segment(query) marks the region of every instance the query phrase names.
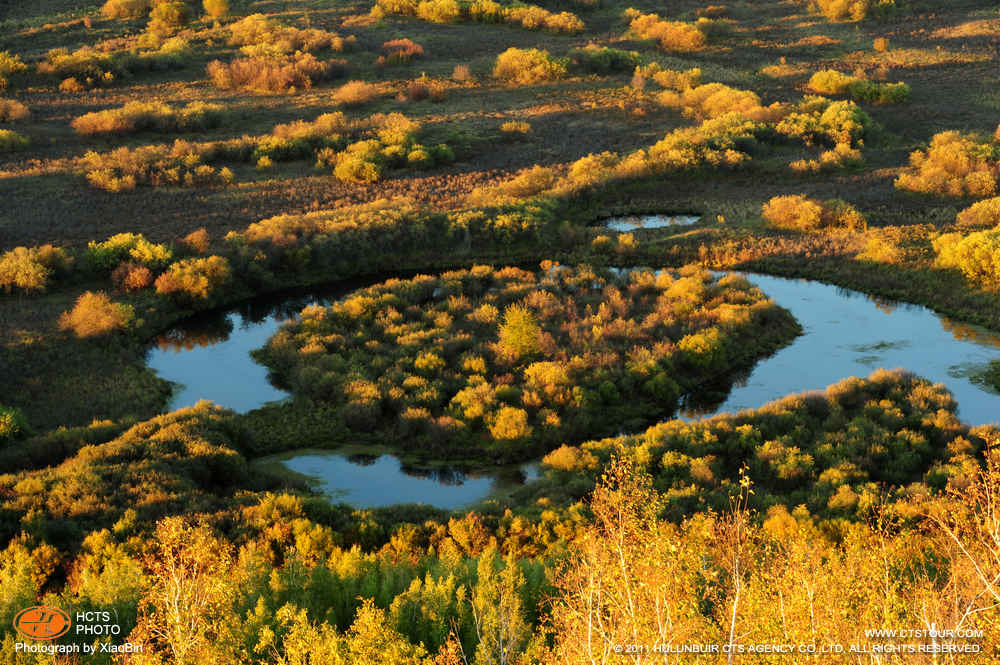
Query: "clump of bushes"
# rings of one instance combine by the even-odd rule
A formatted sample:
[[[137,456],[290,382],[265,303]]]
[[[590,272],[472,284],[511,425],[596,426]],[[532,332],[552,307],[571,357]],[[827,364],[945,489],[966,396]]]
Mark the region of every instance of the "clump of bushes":
[[[174,107],[162,102],[127,102],[123,107],[96,112],[88,113],[73,120],[71,125],[78,133],[86,135],[107,134],[122,134],[146,131],[170,132],[175,131],[201,131],[220,126],[229,114],[222,105],[202,102],[193,102],[183,107]]]
[[[902,172],[894,182],[896,188],[917,192],[960,197],[964,196],[985,197],[997,195],[997,179],[1000,174],[1000,147],[995,143],[982,142],[972,135],[965,135],[955,130],[935,134],[928,149],[914,151],[910,156],[910,167]]]
[[[779,228],[806,231],[815,231],[832,228],[843,228],[853,231],[860,231],[865,229],[867,225],[865,218],[856,208],[841,200],[832,200],[821,202],[808,198],[803,195],[776,196],[763,205],[762,215],[764,219]]]
[[[228,285],[232,277],[229,263],[226,258],[219,256],[185,259],[172,263],[167,270],[156,279],[155,286],[158,294],[171,296],[182,301],[208,300]]]
[[[516,24],[528,29],[541,29],[557,33],[576,33],[584,30],[584,24],[577,16],[569,12],[554,13],[536,5],[520,4],[504,6],[493,0],[377,0],[371,12],[372,17],[381,18],[388,15],[415,16],[430,22],[441,23],[473,22],[482,23],[507,23]]]
[[[227,16],[230,10],[229,0],[203,0],[202,5],[206,15],[207,16],[215,20],[221,19]]]
[[[383,66],[391,64],[404,64],[409,63],[412,59],[423,56],[425,52],[421,45],[407,38],[402,38],[384,42],[381,47],[382,53],[378,58],[376,62],[377,66]]]
[[[303,52],[314,53],[323,50],[339,52],[350,50],[356,43],[356,39],[352,36],[345,38],[333,33],[318,29],[302,29],[286,26],[259,13],[250,15],[228,26],[231,45],[241,46],[244,53],[251,57],[274,56],[283,56]]]
[[[644,14],[638,10],[630,8],[625,11],[625,19],[629,21],[629,32],[639,39],[650,40],[655,40],[663,50],[679,52],[690,52],[702,50],[707,44],[707,38],[704,32],[695,25],[683,22],[666,20],[655,14]]]
[[[636,51],[627,51],[606,47],[599,47],[594,44],[589,44],[585,47],[572,49],[569,55],[571,63],[577,68],[592,72],[603,74],[632,70],[641,63],[641,57]]]
[[[647,65],[636,67],[633,77],[633,87],[637,87],[638,80],[643,81],[642,86],[646,79],[651,79],[665,89],[679,92],[683,92],[700,85],[701,81],[701,71],[698,67],[683,71],[670,70],[662,68],[658,63],[654,62]]]
[[[741,355],[752,356],[795,333],[792,319],[742,278],[713,278],[709,273],[690,266],[677,273],[639,270],[618,275],[584,266],[566,267],[548,263],[540,272],[481,266],[442,274],[391,281],[353,293],[330,307],[308,307],[297,322],[284,326],[255,356],[296,393],[326,406],[329,420],[347,424],[342,437],[397,441],[407,447],[433,446],[436,450],[484,450],[502,458],[554,448],[567,439],[613,432],[625,422],[654,420],[709,374]]]
[[[191,9],[187,3],[182,0],[157,0],[150,13],[150,20],[147,26],[147,30],[150,34],[160,37],[171,35],[191,20],[192,14]]]
[[[124,261],[129,261],[152,268],[164,267],[172,258],[172,250],[165,245],[150,242],[141,234],[119,233],[102,242],[90,241],[84,256],[85,263],[90,270],[99,274],[107,274],[118,268]]]
[[[102,6],[100,12],[101,16],[106,19],[135,19],[142,18],[148,15],[152,8],[152,0],[107,0]]]
[[[994,197],[976,203],[957,214],[956,222],[959,226],[974,227],[1000,226],[1000,197]]]
[[[62,249],[47,245],[37,247],[17,247],[0,255],[0,290],[10,294],[16,290],[24,293],[44,291],[53,277],[68,272],[72,260]]]
[[[12,130],[0,129],[0,154],[7,152],[12,152],[23,149],[31,143],[27,138]]]
[[[185,66],[190,52],[189,42],[180,36],[163,41],[155,50],[107,51],[85,46],[72,52],[63,48],[51,49],[46,56],[46,60],[38,64],[37,69],[40,74],[53,75],[64,79],[59,89],[71,92],[110,85],[121,79],[142,71],[169,69]]]
[[[559,79],[565,76],[567,72],[567,62],[562,59],[553,58],[547,51],[538,49],[520,49],[512,47],[497,56],[493,71],[494,78],[521,85],[526,85]]]
[[[715,118],[731,113],[736,113],[753,120],[777,120],[788,114],[788,106],[776,103],[764,108],[758,95],[752,91],[733,88],[720,83],[709,83],[678,91],[667,89],[657,95],[657,102],[666,107],[682,109],[686,115],[700,119]]]
[[[131,190],[140,185],[159,186],[169,185],[198,186],[216,186],[230,184],[234,177],[228,168],[216,169],[202,162],[204,154],[198,147],[185,141],[178,140],[172,145],[154,145],[135,148],[121,147],[106,153],[89,152],[79,160],[79,164],[88,181],[92,186],[112,192]]]
[[[361,81],[354,80],[346,83],[333,92],[331,96],[334,102],[346,106],[355,106],[370,102],[375,99],[378,93],[377,85]]]
[[[368,183],[378,181],[386,170],[406,167],[425,168],[453,160],[455,156],[447,145],[425,146],[417,143],[416,138],[421,125],[400,114],[394,113],[389,115],[376,114],[368,119],[361,139],[345,146],[342,150],[332,147],[320,149],[317,153],[317,166],[333,166],[334,175],[343,182]]]
[[[808,3],[811,10],[823,15],[828,19],[834,21],[858,21],[875,16],[885,16],[897,8],[897,0],[799,0],[799,2]]]
[[[935,239],[932,244],[937,255],[936,264],[941,267],[958,269],[971,281],[993,287],[1000,285],[1000,229],[975,232],[965,235],[958,233],[950,233],[944,234]]]
[[[0,98],[0,123],[9,123],[18,121],[29,117],[30,112],[27,106],[17,100]]]
[[[894,104],[909,101],[910,89],[906,83],[891,83],[885,84],[866,80],[834,70],[824,70],[814,73],[806,86],[811,90],[823,94],[835,95],[848,94],[855,100],[876,104]]]
[[[308,52],[289,56],[275,57],[260,57],[238,58],[229,63],[224,63],[218,60],[210,62],[205,70],[214,85],[223,90],[233,90],[240,89],[262,93],[292,93],[309,89],[317,82],[344,74],[343,61],[320,61]]]
[[[78,298],[72,310],[63,313],[59,320],[59,329],[71,332],[81,338],[88,338],[104,336],[113,332],[127,329],[134,319],[134,310],[130,305],[113,302],[105,292],[95,292],[87,291]]]
[[[510,137],[525,137],[530,133],[531,129],[530,123],[523,121],[506,121],[501,124],[500,129],[503,135]]]
[[[803,173],[824,171],[845,168],[854,168],[864,164],[864,159],[859,149],[852,147],[850,143],[836,143],[834,148],[821,153],[818,160],[796,160],[790,164],[792,170]]]

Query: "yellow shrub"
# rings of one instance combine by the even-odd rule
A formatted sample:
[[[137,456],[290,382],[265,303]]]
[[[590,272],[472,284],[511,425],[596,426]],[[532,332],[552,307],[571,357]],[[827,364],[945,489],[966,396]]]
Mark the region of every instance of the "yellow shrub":
[[[512,407],[502,407],[495,415],[489,429],[492,436],[497,439],[504,440],[513,440],[526,438],[531,436],[533,429],[528,423],[528,415],[523,409]]]
[[[157,278],[155,283],[157,294],[173,294],[178,297],[194,300],[205,300],[229,283],[231,276],[229,262],[222,256],[209,256],[211,257],[184,259],[172,264],[167,271]]]
[[[547,51],[536,49],[520,49],[511,47],[498,56],[493,71],[494,78],[518,84],[525,85],[558,79],[566,75],[566,63],[560,60],[552,58]]]
[[[152,0],[108,0],[102,6],[100,12],[102,17],[106,19],[132,19],[141,18],[147,15],[150,11],[152,7]]]
[[[915,150],[910,156],[910,167],[900,174],[894,183],[897,188],[911,191],[960,197],[965,196],[988,197],[997,194],[997,179],[1000,174],[1000,147],[980,142],[973,137],[954,131],[947,131],[935,135],[928,150]]]
[[[230,9],[229,0],[203,0],[202,5],[206,15],[217,20],[223,18],[229,14]]]
[[[628,9],[625,13],[626,19],[630,21],[629,31],[640,39],[656,40],[660,47],[665,50],[683,52],[699,51],[707,45],[707,39],[704,33],[696,26],[688,23],[664,20],[656,14],[644,14],[634,9]]]
[[[807,85],[807,88],[817,93],[831,95],[837,95],[846,93],[850,85],[860,80],[854,76],[845,74],[836,70],[827,69],[817,72],[812,75]]]
[[[419,18],[432,22],[439,23],[453,23],[459,21],[462,14],[460,4],[455,0],[422,0],[417,6],[416,13]]]
[[[349,81],[337,89],[332,95],[332,100],[346,106],[360,105],[372,101],[377,95],[377,88],[375,85],[361,81]]]
[[[933,246],[937,254],[936,264],[942,267],[959,269],[969,280],[993,286],[1000,284],[1000,230],[991,230],[971,233],[967,236],[957,233],[944,234],[933,241]]]
[[[87,291],[78,298],[72,310],[62,314],[59,320],[60,329],[73,332],[77,337],[86,338],[102,336],[118,330],[125,329],[134,318],[134,312],[131,306],[112,302],[105,292],[93,292]]]
[[[808,198],[803,195],[775,196],[763,206],[762,217],[776,227],[796,230],[813,231],[825,228],[838,227],[856,231],[866,228],[866,221],[859,211],[845,202],[836,200],[820,202]]]
[[[996,226],[1000,225],[1000,197],[995,197],[978,202],[957,214],[956,223],[961,226],[976,227]]]

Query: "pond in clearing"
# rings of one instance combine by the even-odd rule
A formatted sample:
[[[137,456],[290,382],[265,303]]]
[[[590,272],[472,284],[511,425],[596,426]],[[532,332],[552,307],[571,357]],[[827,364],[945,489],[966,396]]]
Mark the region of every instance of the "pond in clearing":
[[[697,215],[666,215],[658,214],[640,216],[636,215],[624,216],[609,218],[601,222],[602,227],[619,232],[626,232],[634,230],[672,227],[689,226],[700,221],[701,217]]]
[[[700,408],[688,402],[681,416],[691,418],[755,408],[788,394],[821,389],[848,376],[866,376],[877,368],[903,368],[946,386],[957,399],[960,419],[972,425],[995,423],[1000,419],[1000,395],[978,378],[990,361],[1000,358],[1000,336],[980,327],[956,323],[923,307],[877,300],[860,293],[819,282],[749,273],[744,275],[795,316],[805,333],[770,357],[762,360],[742,376],[723,380],[716,394],[700,396]],[[243,413],[288,395],[269,383],[266,369],[252,361],[249,352],[264,345],[280,326],[307,304],[327,304],[375,280],[338,285],[325,293],[266,299],[232,310],[197,317],[163,335],[149,351],[148,363],[161,377],[181,385],[169,407],[175,410],[205,398]],[[447,508],[467,505],[485,497],[503,485],[507,487],[532,479],[537,472],[526,468],[475,473],[408,469],[389,454],[364,460],[326,451],[297,451],[274,459],[291,470],[315,479],[320,490],[358,506],[375,506],[416,501]]]

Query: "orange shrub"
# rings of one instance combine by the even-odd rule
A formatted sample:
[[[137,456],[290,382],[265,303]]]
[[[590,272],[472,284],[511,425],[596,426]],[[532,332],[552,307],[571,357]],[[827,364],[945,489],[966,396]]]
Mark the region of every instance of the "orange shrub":
[[[70,331],[80,338],[87,338],[103,336],[115,331],[126,329],[134,318],[134,309],[128,305],[111,301],[105,292],[93,292],[87,291],[78,298],[72,310],[62,314],[59,320],[59,328],[66,331]]]
[[[424,55],[424,50],[421,45],[407,38],[401,38],[384,42],[381,47],[383,55],[379,56],[376,64],[380,66],[388,64],[403,64],[407,63],[413,59]]]
[[[28,107],[16,100],[0,98],[0,123],[6,123],[18,121],[27,118],[30,114]]]
[[[988,197],[997,194],[997,179],[1000,174],[1000,146],[981,142],[973,136],[962,134],[956,131],[946,131],[935,135],[928,150],[915,150],[910,156],[910,167],[902,172],[895,181],[895,188],[918,192],[960,197],[965,196]]]
[[[453,68],[452,79],[458,82],[467,82],[473,79],[470,68],[466,65],[457,65]],[[998,126],[998,134],[1000,134],[1000,126]]]
[[[223,18],[229,14],[230,9],[229,0],[203,0],[202,5],[206,15],[216,20]]]
[[[310,54],[306,53],[294,56],[275,58],[254,57],[250,58],[239,58],[227,64],[217,60],[210,62],[205,70],[216,87],[224,90],[243,89],[256,92],[269,93],[294,93],[298,91],[310,89],[314,83],[334,76],[343,75],[345,61],[332,60],[328,61],[320,61]]]
[[[631,8],[625,11],[625,18],[630,21],[628,30],[639,39],[648,39],[657,41],[661,48],[669,51],[688,52],[702,50],[707,44],[707,39],[704,33],[696,26],[688,23],[664,20],[656,14],[643,14],[639,11]]]
[[[211,238],[206,228],[203,227],[190,233],[184,237],[178,240],[178,244],[185,248],[192,253],[203,254],[209,249],[211,242]]]
[[[112,281],[119,291],[137,291],[147,287],[153,283],[153,273],[149,268],[141,264],[133,262],[125,262],[118,266],[111,274]]]

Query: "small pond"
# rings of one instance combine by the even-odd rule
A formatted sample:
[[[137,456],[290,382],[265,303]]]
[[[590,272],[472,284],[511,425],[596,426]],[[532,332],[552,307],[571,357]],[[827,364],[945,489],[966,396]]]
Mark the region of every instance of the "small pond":
[[[346,455],[332,451],[306,450],[263,458],[256,463],[264,465],[280,463],[293,474],[304,477],[313,488],[329,496],[332,500],[345,502],[359,508],[372,508],[404,503],[420,503],[447,509],[456,509],[470,506],[492,494],[512,489],[539,477],[538,463],[500,467],[485,471],[467,471],[451,467],[417,468],[405,465],[399,458],[391,454],[373,455]]]
[[[623,232],[644,229],[690,226],[700,221],[701,217],[696,215],[672,215],[656,214],[654,215],[634,215],[614,217],[603,220],[600,225],[612,231]]]

